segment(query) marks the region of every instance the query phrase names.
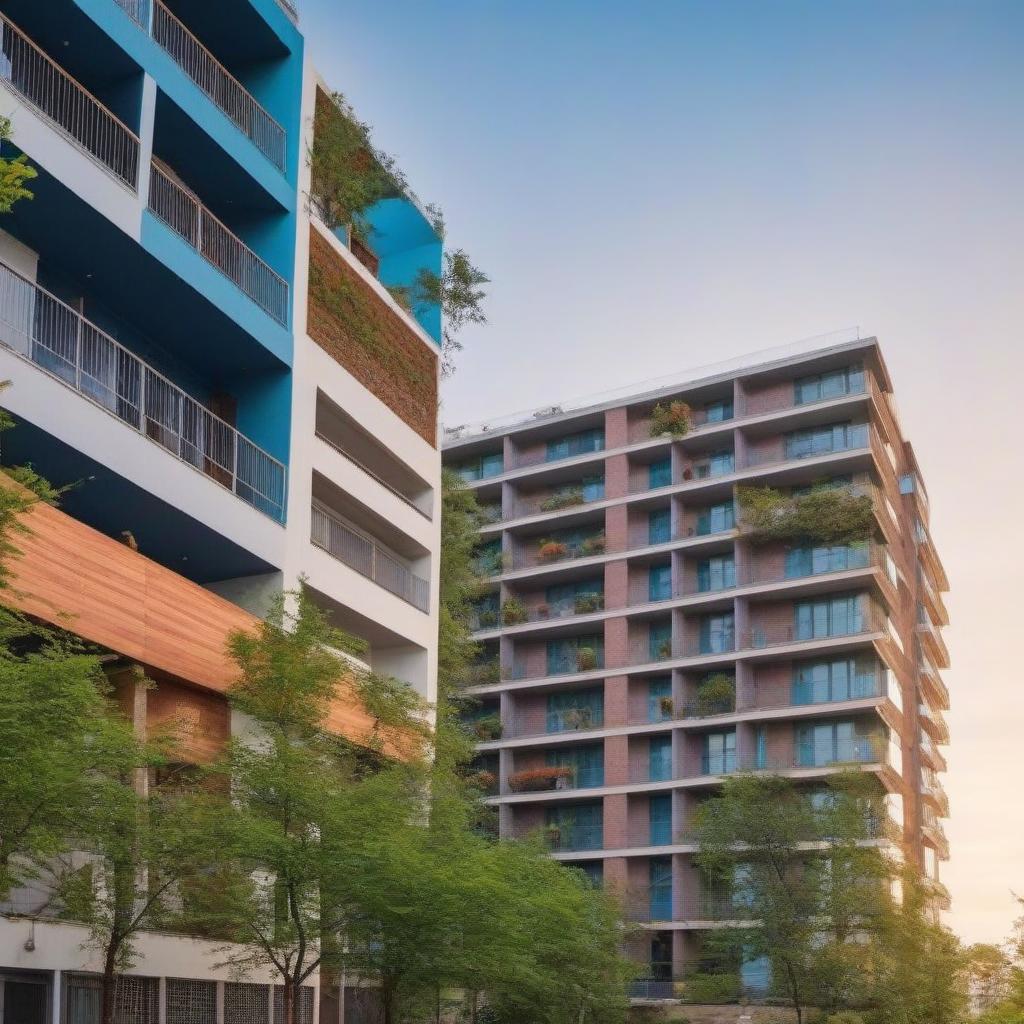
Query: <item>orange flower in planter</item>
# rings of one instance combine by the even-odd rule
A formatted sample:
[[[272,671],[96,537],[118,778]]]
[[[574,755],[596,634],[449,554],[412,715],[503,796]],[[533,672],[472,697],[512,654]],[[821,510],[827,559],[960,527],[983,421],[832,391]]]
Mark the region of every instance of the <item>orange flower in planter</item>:
[[[551,790],[555,788],[559,779],[573,779],[575,770],[567,766],[547,766],[538,768],[525,770],[511,774],[508,780],[509,788],[514,792],[527,792]]]
[[[546,562],[555,561],[565,557],[568,551],[566,544],[556,541],[543,541],[538,548],[538,556],[540,560]]]

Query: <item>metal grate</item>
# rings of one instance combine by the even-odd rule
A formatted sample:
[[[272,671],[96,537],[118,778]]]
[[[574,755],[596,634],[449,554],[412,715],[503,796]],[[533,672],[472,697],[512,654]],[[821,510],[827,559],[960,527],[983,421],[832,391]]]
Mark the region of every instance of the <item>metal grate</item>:
[[[199,980],[173,979],[169,978],[166,982],[166,1024],[217,1024],[216,991],[216,982]]]
[[[268,986],[259,984],[230,982],[225,984],[224,995],[224,1024],[269,1024],[269,993]]]
[[[117,977],[115,993],[115,1024],[158,1024],[159,1016],[159,980],[154,978],[121,975]]]

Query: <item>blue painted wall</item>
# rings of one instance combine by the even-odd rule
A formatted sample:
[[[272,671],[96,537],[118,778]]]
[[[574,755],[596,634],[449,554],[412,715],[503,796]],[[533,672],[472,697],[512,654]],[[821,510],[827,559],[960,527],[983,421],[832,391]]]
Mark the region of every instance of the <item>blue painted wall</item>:
[[[370,244],[380,259],[379,279],[384,285],[410,287],[414,285],[421,270],[427,270],[437,275],[442,274],[443,242],[427,219],[415,204],[405,198],[392,198],[379,202],[368,211],[367,219],[372,229]],[[413,309],[414,316],[426,332],[439,344],[441,339],[441,310],[436,304],[421,303]]]

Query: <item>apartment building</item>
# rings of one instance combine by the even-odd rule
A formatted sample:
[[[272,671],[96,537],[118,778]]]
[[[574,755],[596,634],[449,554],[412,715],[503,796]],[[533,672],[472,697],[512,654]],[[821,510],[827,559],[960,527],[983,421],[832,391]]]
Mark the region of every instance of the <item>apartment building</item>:
[[[310,204],[310,146],[327,119],[342,114],[308,60],[296,10],[289,0],[0,0],[0,112],[12,122],[11,153],[24,153],[36,171],[33,196],[0,217],[0,380],[10,381],[0,400],[18,424],[0,440],[3,466],[29,464],[56,485],[74,484],[56,508],[36,508],[14,564],[10,599],[29,614],[69,629],[106,650],[112,679],[120,683],[139,665],[155,685],[130,695],[140,730],[174,724],[185,761],[205,762],[237,728],[224,695],[236,676],[224,650],[230,632],[254,627],[275,596],[303,581],[334,623],[367,641],[366,665],[404,680],[430,702],[436,691],[440,455],[436,421],[441,316],[436,305],[407,310],[390,292],[442,267],[442,241],[413,196],[398,192],[368,210],[369,232],[360,242],[325,225]],[[15,892],[0,916],[0,1020],[6,1024],[95,1024],[97,960],[81,927],[48,919],[31,892]],[[203,939],[145,934],[138,962],[120,987],[119,1019],[139,1024],[270,1024],[282,1012],[269,975],[232,978]],[[372,346],[356,335],[332,299],[339,290],[353,297],[373,331]],[[361,707],[337,704],[331,726],[357,740],[370,724]],[[317,1014],[315,976],[302,1004],[306,1022]]]
[[[783,773],[814,792],[831,773],[854,766],[876,777],[886,830],[933,883],[938,903],[946,901],[938,866],[949,855],[941,820],[949,812],[941,780],[949,696],[940,674],[949,662],[942,634],[946,577],[929,532],[929,501],[911,445],[900,432],[887,368],[876,340],[844,339],[811,352],[779,353],[616,399],[446,430],[445,459],[474,490],[486,515],[477,561],[490,582],[476,609],[476,637],[483,651],[472,690],[481,702],[474,721],[480,769],[490,774],[503,837],[542,832],[554,857],[627,894],[629,913],[644,929],[633,954],[646,966],[637,995],[667,996],[698,960],[706,931],[737,915],[729,897],[708,884],[693,863],[692,814],[728,774],[749,769]],[[826,490],[865,521],[861,535],[847,543],[793,543],[756,534],[740,507],[745,488],[768,488],[780,516]],[[753,989],[763,982],[754,963],[743,980]]]

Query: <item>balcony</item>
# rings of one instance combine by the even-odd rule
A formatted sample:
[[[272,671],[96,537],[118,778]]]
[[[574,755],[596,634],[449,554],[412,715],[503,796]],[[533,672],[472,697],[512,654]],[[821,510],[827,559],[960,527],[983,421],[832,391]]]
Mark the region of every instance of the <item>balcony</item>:
[[[154,162],[151,169],[148,207],[153,214],[233,283],[271,317],[284,326],[288,324],[289,287],[287,282],[264,262],[205,207],[196,196]]]
[[[154,40],[217,107],[260,151],[278,170],[285,171],[286,137],[284,129],[165,5],[159,0],[115,0]],[[152,6],[151,15],[147,9],[150,2]]]
[[[514,680],[536,679],[602,670],[605,664],[604,651],[594,647],[584,647],[574,652],[567,652],[545,658],[543,665],[524,659],[516,659],[507,678]]]
[[[876,432],[866,423],[850,424],[844,440],[832,443],[827,449],[811,443],[803,444],[794,439],[780,438],[780,444],[763,450],[753,449],[748,452],[744,462],[744,468],[757,468],[797,461],[816,459],[844,453],[858,451],[870,448]]]
[[[643,582],[635,583],[630,587],[629,606],[638,606],[700,596],[713,598],[718,594],[742,587],[784,583],[825,577],[835,574],[885,566],[887,553],[885,546],[870,544],[828,547],[820,557],[813,557],[810,549],[806,560],[794,559],[782,566],[769,560],[758,560],[744,572],[737,574],[734,568],[702,581],[700,573],[675,588],[672,592],[652,597],[650,585]]]
[[[130,189],[137,190],[140,144],[138,137],[88,91],[66,72],[7,18],[0,14],[3,58],[0,62],[0,78],[61,132]]]
[[[339,517],[322,506],[314,503],[312,507],[311,543],[424,613],[429,611],[430,582],[418,576],[368,536],[357,531]]]
[[[285,513],[286,469],[283,465],[56,297],[0,263],[0,341],[15,352],[84,397],[270,517],[281,522]]]

